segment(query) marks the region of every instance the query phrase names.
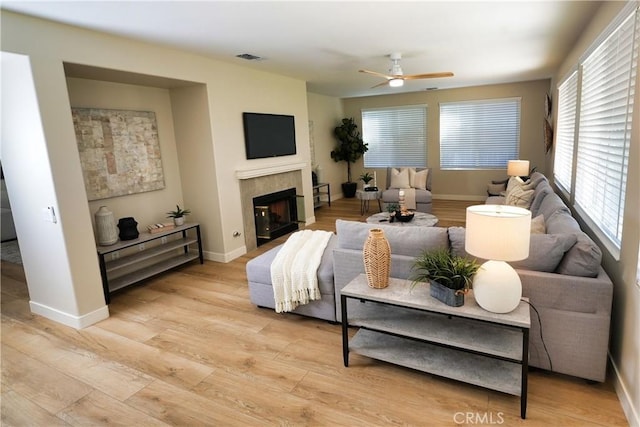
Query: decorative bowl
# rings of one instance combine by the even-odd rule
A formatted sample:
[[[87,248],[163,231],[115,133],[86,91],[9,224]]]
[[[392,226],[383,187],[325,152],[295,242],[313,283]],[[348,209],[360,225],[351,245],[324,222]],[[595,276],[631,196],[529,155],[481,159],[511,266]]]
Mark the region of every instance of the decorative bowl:
[[[404,214],[400,211],[396,211],[396,215],[395,216],[398,221],[403,222],[407,222],[411,221],[414,217],[415,215],[414,211],[408,211]]]

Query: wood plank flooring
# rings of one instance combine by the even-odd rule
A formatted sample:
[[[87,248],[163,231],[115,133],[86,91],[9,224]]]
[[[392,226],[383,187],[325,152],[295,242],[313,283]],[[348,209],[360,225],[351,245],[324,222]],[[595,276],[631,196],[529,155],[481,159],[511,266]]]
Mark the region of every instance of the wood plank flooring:
[[[318,320],[256,308],[249,302],[245,271],[245,262],[287,238],[283,237],[227,264],[206,261],[204,265],[190,264],[113,295],[109,319],[79,331],[31,314],[22,266],[2,262],[1,281],[1,353],[2,370],[1,413],[3,426],[88,426],[111,425],[142,426],[253,426],[264,425],[309,426],[376,426],[399,425],[434,426],[493,424],[539,426],[621,426],[628,425],[610,381],[593,385],[579,379],[533,369],[530,375],[527,421],[519,419],[519,398],[352,355],[349,369],[342,365],[340,326]],[[317,222],[309,228],[334,230],[336,218],[361,220],[358,200],[342,199],[315,211]],[[434,201],[434,214],[440,218],[440,226],[464,225],[464,208],[473,202]]]

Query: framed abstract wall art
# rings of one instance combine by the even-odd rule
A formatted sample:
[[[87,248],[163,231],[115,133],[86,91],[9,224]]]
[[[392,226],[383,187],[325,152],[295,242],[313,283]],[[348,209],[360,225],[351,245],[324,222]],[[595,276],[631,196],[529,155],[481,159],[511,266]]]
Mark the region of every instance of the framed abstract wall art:
[[[165,185],[155,112],[83,108],[72,108],[72,115],[88,201],[163,189]]]

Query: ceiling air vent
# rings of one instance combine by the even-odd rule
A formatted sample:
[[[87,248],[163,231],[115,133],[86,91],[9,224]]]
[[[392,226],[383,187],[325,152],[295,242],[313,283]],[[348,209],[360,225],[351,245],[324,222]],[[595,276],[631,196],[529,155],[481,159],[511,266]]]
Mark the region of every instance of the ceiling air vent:
[[[252,61],[259,61],[264,59],[264,58],[254,55],[246,53],[242,53],[244,54],[240,54],[236,55],[236,57],[247,60]]]

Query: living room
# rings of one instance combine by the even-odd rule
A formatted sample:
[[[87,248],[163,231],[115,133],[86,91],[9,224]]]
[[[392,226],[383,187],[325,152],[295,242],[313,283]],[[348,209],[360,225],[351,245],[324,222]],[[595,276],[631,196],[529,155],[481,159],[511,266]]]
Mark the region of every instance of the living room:
[[[207,59],[198,55],[103,34],[3,11],[2,22],[2,50],[28,59],[37,90],[32,100],[43,127],[41,136],[30,125],[33,119],[26,119],[21,128],[31,130],[31,141],[21,149],[33,152],[26,164],[7,168],[12,175],[16,194],[30,194],[29,200],[14,203],[22,219],[16,224],[21,233],[33,310],[61,322],[83,327],[109,314],[102,297],[91,218],[100,203],[87,203],[79,162],[70,161],[77,151],[74,132],[68,113],[71,106],[149,110],[149,105],[164,105],[165,113],[158,116],[167,186],[161,196],[146,193],[108,202],[118,216],[134,215],[142,225],[163,219],[161,215],[179,201],[193,210],[193,219],[203,224],[207,259],[224,263],[243,255],[246,249],[244,223],[240,212],[245,211],[234,183],[238,173],[282,165],[267,160],[247,161],[244,156],[241,111],[262,111],[296,115],[296,133],[309,139],[308,121],[313,121],[316,156],[324,152],[323,170],[335,193],[345,178],[344,165],[330,161],[329,153],[335,143],[330,131],[342,117],[360,117],[360,108],[423,103],[437,108],[438,102],[464,99],[469,88],[365,98],[341,99],[308,92],[304,81]],[[618,377],[630,404],[637,400],[637,338],[638,289],[635,283],[638,237],[638,193],[627,191],[626,238],[618,261],[605,255],[604,264],[616,285],[611,354],[619,369]],[[556,83],[622,7],[615,4],[603,6],[552,79],[474,87],[474,97],[499,97],[522,96],[523,111],[521,155],[550,177],[553,170],[552,157],[545,154],[541,140],[545,93],[555,90]],[[504,177],[504,170],[480,174],[434,170],[440,196],[482,197],[488,181]],[[59,214],[60,227],[41,221],[43,206],[55,206]],[[629,182],[637,182],[638,158],[635,138],[629,163]],[[429,126],[429,157],[438,159],[437,126]],[[311,195],[310,164],[305,166],[300,192]],[[306,163],[310,156],[309,146],[301,143],[293,163]],[[314,222],[312,202],[305,197],[306,222]],[[24,58],[12,58],[24,65]],[[3,162],[7,152],[3,143]],[[8,153],[23,158],[23,153]],[[242,237],[233,237],[238,230]],[[160,82],[151,78],[161,76]]]

